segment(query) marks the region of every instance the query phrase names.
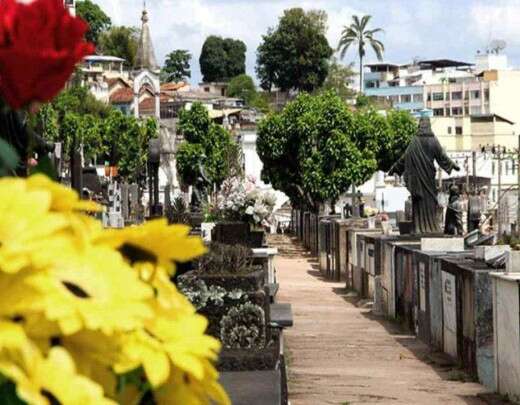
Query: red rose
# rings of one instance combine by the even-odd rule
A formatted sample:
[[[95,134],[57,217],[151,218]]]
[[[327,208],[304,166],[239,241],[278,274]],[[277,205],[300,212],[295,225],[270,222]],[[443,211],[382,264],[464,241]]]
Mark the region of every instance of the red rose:
[[[36,0],[29,4],[19,3],[15,0],[0,0],[0,94],[13,109],[19,109],[33,102],[47,102],[53,99],[62,89],[72,74],[76,64],[86,56],[94,52],[94,46],[84,40],[84,36],[89,26],[81,19],[70,15],[62,0]]]

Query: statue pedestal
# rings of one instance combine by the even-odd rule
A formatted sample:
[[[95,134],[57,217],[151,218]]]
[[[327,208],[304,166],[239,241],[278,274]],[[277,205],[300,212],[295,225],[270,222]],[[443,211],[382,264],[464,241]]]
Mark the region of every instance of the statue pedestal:
[[[429,252],[461,252],[465,250],[464,238],[460,238],[445,236],[447,237],[425,237],[421,238],[421,250]]]

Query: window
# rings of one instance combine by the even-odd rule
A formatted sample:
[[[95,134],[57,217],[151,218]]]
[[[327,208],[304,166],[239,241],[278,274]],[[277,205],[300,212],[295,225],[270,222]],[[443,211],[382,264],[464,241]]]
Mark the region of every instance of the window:
[[[450,99],[450,95],[451,94],[447,93],[446,92],[444,100],[449,101]]]
[[[485,101],[489,101],[490,97],[490,93],[489,89],[485,89],[484,93],[484,97]]]
[[[506,176],[509,175],[509,163],[507,160],[505,163],[505,174]]]
[[[450,115],[451,117],[451,112],[450,108],[447,108],[445,112],[445,115],[449,117]]]
[[[453,134],[452,133],[452,127],[449,127],[447,128],[448,134],[449,135]]]
[[[369,88],[375,88],[377,87],[376,83],[378,82],[371,81],[367,81],[366,83],[366,87]]]
[[[460,92],[452,92],[451,96],[452,100],[462,100],[463,96],[463,95],[462,91],[458,91]]]
[[[481,107],[471,107],[470,113],[472,114],[470,115],[477,115],[481,114]]]
[[[436,116],[444,116],[444,109],[440,108],[436,108],[438,109],[433,109],[433,115]]]
[[[494,160],[492,163],[492,176],[494,176],[496,171],[496,165]]]
[[[427,95],[427,101],[431,101],[432,99],[432,95],[433,94],[429,93]]]
[[[413,102],[423,102],[423,94],[414,94],[413,97]]]
[[[459,116],[463,115],[463,111],[462,107],[456,107],[452,108],[452,115],[455,116]]]
[[[210,88],[209,87],[205,87],[204,90],[205,92],[209,93],[210,92]]]
[[[465,106],[467,107],[464,107],[464,113],[465,115],[469,115],[469,110],[470,112],[469,107]]]
[[[469,100],[469,91],[465,91],[464,95],[464,99],[467,100]]]
[[[455,131],[456,135],[463,135],[463,127],[459,126],[458,126],[456,128],[455,126]]]
[[[399,103],[399,96],[395,95],[391,95],[393,96],[390,96],[390,100],[393,104],[398,103]]]
[[[480,99],[480,90],[474,90],[476,91],[471,91],[470,93],[471,99]]]
[[[444,99],[444,94],[442,93],[433,93],[433,100],[436,101],[443,101]]]
[[[401,102],[404,103],[410,103],[412,100],[412,96],[410,95],[402,95],[401,98]]]

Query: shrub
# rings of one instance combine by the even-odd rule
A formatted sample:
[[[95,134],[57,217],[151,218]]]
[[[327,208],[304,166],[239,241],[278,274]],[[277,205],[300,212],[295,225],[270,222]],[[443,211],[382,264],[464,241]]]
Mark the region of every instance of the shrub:
[[[260,349],[265,347],[266,339],[265,330],[266,332],[265,317],[264,311],[260,306],[249,303],[236,307],[231,308],[227,314],[222,319],[220,324],[221,330],[221,334],[220,339],[224,347],[232,349]]]
[[[252,251],[251,249],[241,245],[228,245],[217,243],[212,243],[210,246],[209,253],[202,257],[199,261],[199,272],[206,274],[241,274],[248,273],[254,270],[252,263]]]

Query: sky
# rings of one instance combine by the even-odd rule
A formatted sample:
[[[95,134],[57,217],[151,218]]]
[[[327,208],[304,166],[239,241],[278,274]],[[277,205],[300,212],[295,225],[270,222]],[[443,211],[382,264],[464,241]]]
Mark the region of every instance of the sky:
[[[473,62],[477,50],[484,50],[492,40],[499,39],[507,42],[506,52],[512,66],[520,66],[520,0],[305,0],[301,1],[287,0],[147,0],[152,34],[158,62],[162,64],[167,54],[174,49],[188,49],[192,55],[192,84],[200,83],[201,76],[198,62],[202,45],[208,35],[217,35],[239,39],[247,44],[247,73],[255,76],[256,50],[268,28],[276,26],[284,9],[295,7],[307,9],[324,9],[328,15],[328,39],[331,47],[336,48],[343,26],[350,24],[353,15],[372,14],[372,27],[384,28],[384,33],[379,36],[386,46],[385,61],[395,63],[407,63],[415,59],[447,58]],[[93,0],[111,17],[114,24],[139,26],[143,0]],[[346,55],[344,63],[356,62],[356,52],[352,49]],[[375,61],[375,56],[369,51],[367,62]]]

